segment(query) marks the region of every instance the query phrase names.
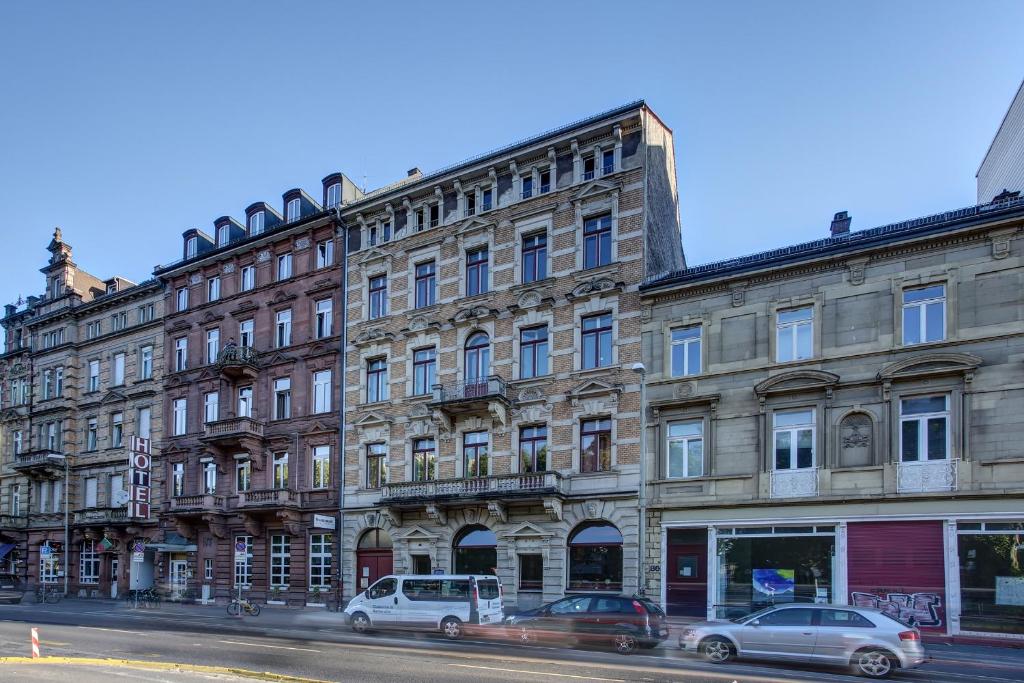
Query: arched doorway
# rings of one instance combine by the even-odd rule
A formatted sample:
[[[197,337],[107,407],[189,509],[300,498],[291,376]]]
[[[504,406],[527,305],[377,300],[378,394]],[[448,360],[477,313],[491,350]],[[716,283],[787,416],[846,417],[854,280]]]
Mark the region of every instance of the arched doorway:
[[[357,548],[357,566],[356,570],[357,582],[357,590],[361,591],[366,589],[380,578],[393,572],[393,548],[392,540],[385,530],[378,528],[371,528],[360,537]]]
[[[609,522],[588,522],[577,527],[568,539],[569,564],[568,591],[593,590],[621,591],[623,579],[623,537],[617,528]]]
[[[457,534],[453,548],[453,556],[454,574],[484,574],[495,575],[497,567],[497,539],[493,531],[481,525],[473,525],[465,528]]]

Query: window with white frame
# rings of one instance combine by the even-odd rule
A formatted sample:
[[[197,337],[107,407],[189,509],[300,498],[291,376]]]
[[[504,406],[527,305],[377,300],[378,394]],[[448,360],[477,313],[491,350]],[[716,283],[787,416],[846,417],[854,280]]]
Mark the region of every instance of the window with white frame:
[[[251,460],[240,460],[235,462],[235,492],[240,493],[249,491],[251,483]]]
[[[380,318],[388,314],[388,304],[387,281],[386,275],[380,275],[369,278],[368,283],[368,316],[371,320]]]
[[[813,354],[813,307],[808,306],[800,308],[776,311],[776,340],[777,362],[786,362],[811,358]]]
[[[330,483],[330,446],[324,445],[312,447],[312,485],[314,489],[324,489],[329,487]]]
[[[333,240],[329,239],[317,243],[316,252],[316,268],[319,269],[330,267],[334,262],[334,244]]]
[[[212,558],[204,558],[204,580],[208,581],[212,581],[214,577],[214,562]]]
[[[900,399],[900,462],[915,462],[941,460],[947,460],[950,456],[950,415],[948,395],[934,395]]]
[[[776,411],[774,415],[773,443],[774,447],[774,470],[791,470],[815,467],[815,411],[811,409]]]
[[[84,508],[94,508],[97,506],[98,496],[98,479],[95,477],[86,477],[84,480]]]
[[[82,584],[98,584],[99,580],[100,564],[100,554],[97,549],[95,540],[86,540],[81,543],[80,561],[79,582]]]
[[[291,388],[290,377],[274,379],[273,419],[278,420],[290,418],[291,396]]]
[[[86,328],[86,339],[92,339],[98,337],[101,333],[101,321],[95,321],[87,323]]]
[[[277,280],[279,281],[287,279],[292,276],[292,253],[286,253],[278,256],[277,259]]]
[[[379,489],[388,482],[387,445],[384,443],[372,443],[366,445],[366,487],[369,489]]]
[[[186,432],[186,398],[180,398],[173,401],[173,435],[184,435]]]
[[[289,481],[288,466],[289,456],[289,452],[273,453],[272,472],[273,488],[280,489],[288,488]]]
[[[185,474],[184,469],[184,463],[179,462],[172,464],[172,495],[176,497],[184,495],[184,478]]]
[[[240,544],[244,546],[245,550],[244,554],[235,553],[234,572],[234,586],[247,589],[251,586],[252,576],[252,536],[240,535],[234,538],[236,549]]]
[[[10,487],[10,513],[16,517],[21,515],[21,484],[12,484]]]
[[[97,418],[89,418],[87,422],[86,437],[86,451],[93,451],[97,450],[98,434],[98,422]]]
[[[255,288],[255,266],[251,265],[247,265],[240,268],[240,291],[248,291]]]
[[[673,377],[680,377],[700,374],[701,370],[702,346],[702,326],[695,325],[671,330],[671,373]]]
[[[218,421],[219,417],[219,396],[218,392],[209,392],[204,394],[204,422],[209,423]]]
[[[116,448],[122,447],[123,443],[124,428],[124,424],[123,412],[114,412],[111,417],[111,447]]]
[[[207,301],[212,302],[218,300],[220,297],[220,280],[219,276],[209,277],[207,281]]]
[[[217,242],[219,248],[228,244],[230,240],[230,224],[225,224],[217,227]]]
[[[413,394],[418,396],[430,394],[433,390],[433,386],[436,382],[436,364],[437,354],[435,346],[413,350]]]
[[[151,438],[151,408],[147,407],[142,407],[138,409],[137,420],[137,428],[138,436],[142,438]]]
[[[153,347],[148,345],[142,347],[140,350],[139,380],[147,380],[152,378],[153,374],[153,365],[154,351]]]
[[[310,587],[318,587],[325,590],[331,586],[331,566],[332,556],[331,551],[333,540],[332,534],[310,534]]]
[[[270,584],[272,588],[287,588],[290,582],[290,535],[273,534],[270,540]]]
[[[387,362],[386,358],[375,358],[367,361],[366,377],[367,385],[367,402],[371,403],[381,401],[385,401],[389,399],[389,390]]]
[[[318,339],[327,337],[332,334],[333,320],[332,299],[325,299],[316,302],[315,307],[315,334]]]
[[[319,371],[313,373],[313,413],[323,413],[331,411],[331,390],[332,372],[330,369]]]
[[[127,311],[121,311],[116,313],[112,314],[111,318],[112,326],[112,331],[117,331],[124,330],[127,326]]]
[[[180,312],[188,309],[189,299],[187,287],[182,287],[177,290],[176,296],[177,306],[176,310]]]
[[[668,424],[666,473],[669,478],[703,477],[704,469],[704,445],[703,420],[686,420]]]
[[[292,318],[290,309],[286,310],[278,311],[276,315],[276,330],[275,339],[277,347],[285,347],[291,345],[291,326]]]
[[[212,364],[217,362],[219,351],[219,331],[218,327],[213,329],[207,330],[206,337],[206,347],[207,363]]]
[[[327,208],[333,208],[341,203],[341,190],[342,186],[341,183],[334,183],[327,188],[326,203]]]
[[[138,315],[138,323],[141,324],[149,322],[155,319],[155,308],[154,304],[145,304],[138,307],[137,311]]]
[[[90,360],[88,368],[88,392],[94,392],[99,390],[100,360]]]
[[[240,321],[239,326],[239,346],[246,348],[252,348],[254,340],[254,321],[251,319]]]
[[[13,455],[20,455],[23,449],[23,430],[12,430],[12,439]]]
[[[53,397],[53,373],[52,369],[47,369],[42,372],[43,384],[43,400],[47,400]]]
[[[203,482],[203,494],[215,494],[217,489],[217,465],[212,461],[207,461],[202,464]]]
[[[265,221],[265,212],[261,210],[255,212],[250,216],[249,223],[249,231],[251,235],[256,235],[260,234],[264,231]]]
[[[939,341],[945,340],[945,321],[946,295],[943,283],[929,286],[904,289],[902,295],[902,310],[903,344],[907,345]]]
[[[124,475],[121,473],[115,473],[108,476],[108,502],[111,507],[116,507],[118,495],[124,489]]]
[[[63,395],[64,373],[63,366],[54,367],[54,397],[60,397]]]
[[[197,237],[193,236],[186,239],[185,257],[189,259],[194,258],[197,254],[197,248],[198,242]]]
[[[126,354],[122,352],[114,354],[113,359],[113,375],[112,382],[113,386],[123,386],[125,383],[125,376]]]
[[[295,198],[288,201],[286,207],[286,220],[290,222],[298,219],[301,215],[301,198]]]
[[[175,371],[181,371],[187,369],[187,337],[180,337],[175,340]]]
[[[245,386],[238,389],[238,408],[237,413],[239,417],[252,417],[253,403],[253,386]]]

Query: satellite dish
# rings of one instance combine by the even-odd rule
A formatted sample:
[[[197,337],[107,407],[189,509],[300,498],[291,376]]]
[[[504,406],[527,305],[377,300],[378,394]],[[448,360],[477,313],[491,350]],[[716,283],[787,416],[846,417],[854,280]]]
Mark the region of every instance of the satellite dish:
[[[130,497],[128,491],[121,489],[116,492],[114,496],[114,501],[118,506],[122,506],[126,505],[129,501]]]

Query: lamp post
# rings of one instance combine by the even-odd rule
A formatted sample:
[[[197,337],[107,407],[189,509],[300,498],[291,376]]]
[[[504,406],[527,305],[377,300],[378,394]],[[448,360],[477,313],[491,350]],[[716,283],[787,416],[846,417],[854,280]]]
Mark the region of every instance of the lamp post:
[[[638,581],[637,590],[639,595],[645,595],[646,539],[646,486],[647,454],[646,395],[646,369],[642,361],[632,364],[632,370],[640,376],[640,458],[638,496],[638,511],[639,515],[638,528],[639,535],[638,542],[639,559],[638,564]]]
[[[63,485],[64,501],[64,530],[63,567],[64,581],[63,596],[67,598],[69,586],[69,582],[68,565],[70,554],[69,519],[69,508],[68,504],[69,498],[69,458],[64,454],[60,454],[52,453],[46,456],[49,459],[63,461],[64,467],[64,480]]]

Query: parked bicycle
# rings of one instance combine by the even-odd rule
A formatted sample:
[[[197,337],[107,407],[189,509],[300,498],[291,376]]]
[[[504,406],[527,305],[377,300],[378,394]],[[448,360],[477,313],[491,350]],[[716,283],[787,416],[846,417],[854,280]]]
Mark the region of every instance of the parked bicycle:
[[[132,590],[127,593],[126,598],[133,608],[154,608],[158,606],[160,601],[158,594],[154,588]]]
[[[36,594],[36,602],[52,604],[58,603],[63,597],[63,593],[61,589],[55,586],[41,585],[37,587]]]
[[[261,609],[259,605],[244,598],[233,598],[227,607],[227,613],[232,616],[237,616],[244,612],[257,617],[260,613]]]

